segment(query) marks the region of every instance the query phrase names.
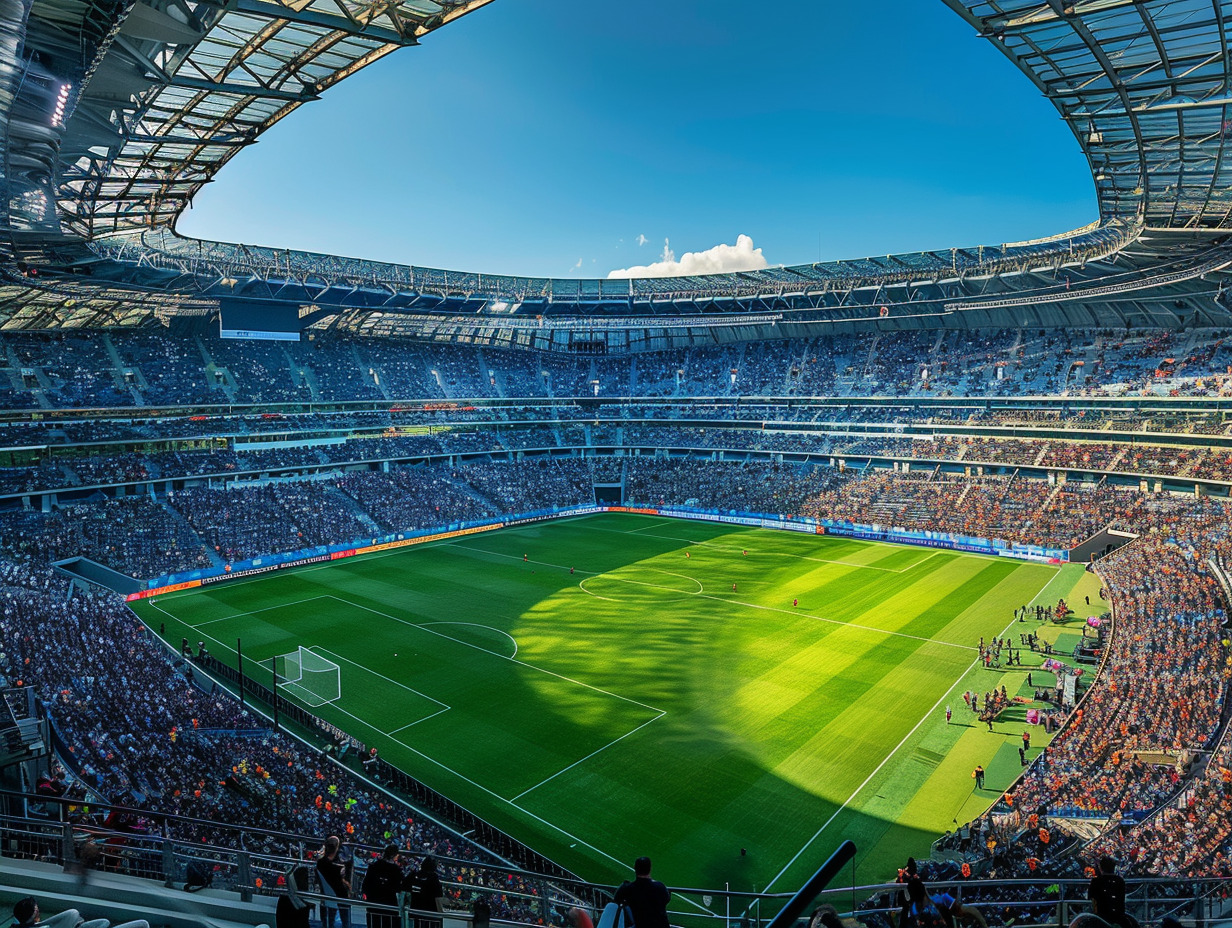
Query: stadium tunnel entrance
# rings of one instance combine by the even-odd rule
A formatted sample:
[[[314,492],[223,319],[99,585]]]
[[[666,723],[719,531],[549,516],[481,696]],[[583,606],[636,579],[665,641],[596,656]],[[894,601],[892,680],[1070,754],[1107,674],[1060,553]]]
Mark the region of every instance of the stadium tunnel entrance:
[[[622,484],[595,484],[594,489],[595,501],[596,505],[622,505],[623,501]]]
[[[124,574],[84,557],[75,557],[57,562],[53,565],[54,569],[85,589],[92,587],[100,587],[125,596],[139,591],[144,588],[140,582]]]
[[[1138,534],[1110,528],[1106,528],[1087,539],[1070,551],[1070,559],[1072,563],[1081,563],[1086,564],[1104,557],[1138,538]]]

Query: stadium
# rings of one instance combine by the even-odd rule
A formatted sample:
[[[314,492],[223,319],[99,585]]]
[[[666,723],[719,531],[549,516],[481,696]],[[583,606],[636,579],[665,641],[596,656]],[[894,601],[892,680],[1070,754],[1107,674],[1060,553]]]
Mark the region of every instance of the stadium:
[[[265,132],[351,74],[444,28],[462,33],[485,0],[286,3],[264,0],[0,0],[0,757],[0,906],[33,896],[45,911],[162,925],[330,924],[335,912],[379,926],[589,925],[642,854],[671,888],[671,925],[795,924],[825,902],[847,926],[1221,923],[1232,887],[1232,633],[1232,291],[1229,15],[1224,0],[943,0],[1055,107],[1088,161],[1099,219],[1050,238],[696,276],[587,279],[512,277],[193,238],[176,231],[194,195]],[[440,892],[377,893],[371,879],[388,844],[412,870],[429,854],[439,866]],[[1087,886],[1106,857],[1129,882],[1125,913],[1091,912]],[[328,835],[340,837],[347,887],[332,886],[320,853]],[[909,856],[942,911],[902,896]]]

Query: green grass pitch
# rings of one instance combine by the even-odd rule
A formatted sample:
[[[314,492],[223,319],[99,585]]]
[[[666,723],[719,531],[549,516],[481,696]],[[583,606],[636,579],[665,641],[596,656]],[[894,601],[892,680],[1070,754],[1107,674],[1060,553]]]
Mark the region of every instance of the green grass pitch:
[[[1019,688],[1026,671],[989,671],[976,666],[976,642],[1003,633],[1017,605],[1067,594],[1082,571],[936,550],[627,514],[604,514],[485,533],[179,593],[135,605],[142,618],[172,641],[205,639],[216,655],[233,662],[236,638],[242,638],[247,668],[268,683],[269,657],[306,646],[341,665],[342,699],[315,711],[381,751],[382,756],[588,879],[624,878],[633,857],[649,853],[669,884],[785,892],[795,890],[844,837],[856,840],[861,883],[885,877],[909,854],[924,854],[938,833],[989,805],[1017,773],[1021,715],[1001,720],[992,734],[972,719],[961,698],[963,689]],[[969,772],[978,761],[990,769],[988,789],[975,794]],[[954,725],[945,724],[945,705],[955,708]]]

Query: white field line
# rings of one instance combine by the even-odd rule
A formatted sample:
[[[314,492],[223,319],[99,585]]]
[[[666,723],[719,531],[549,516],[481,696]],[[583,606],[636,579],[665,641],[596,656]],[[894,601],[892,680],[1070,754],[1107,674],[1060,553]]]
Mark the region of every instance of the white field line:
[[[403,684],[387,676],[372,670],[364,665],[349,659],[339,653],[320,647],[310,647],[306,650],[331,656],[361,669],[368,673],[416,695],[429,700],[446,709],[453,707],[437,699]]]
[[[486,787],[461,774],[432,757],[407,744],[400,739],[394,737],[394,733],[386,732],[372,725],[368,722],[337,705],[332,707],[342,713],[349,716],[366,727],[396,741],[408,750],[429,762],[475,787],[500,802],[507,804],[521,813],[569,839],[577,844],[622,867],[626,867],[628,862],[612,855],[591,844],[580,837],[569,832],[550,821],[541,817],[519,805],[513,800],[503,797]],[[543,672],[548,673],[590,689],[651,709],[659,713],[658,718],[665,714],[665,710],[655,709],[642,703],[612,694],[587,684],[581,683],[545,670]],[[235,651],[219,639],[214,638],[207,633],[201,632],[205,637],[219,645],[223,650]],[[150,602],[153,607],[174,620],[183,622],[183,620],[164,609],[155,602]],[[697,909],[714,914],[710,910],[691,900],[683,899]],[[532,666],[516,660],[514,662],[530,667]],[[395,732],[403,730],[397,728]],[[457,642],[464,645],[466,642]],[[543,669],[534,667],[530,669]],[[504,658],[510,660],[515,660],[511,658]],[[448,638],[450,636],[439,636]],[[494,655],[500,657],[503,655]],[[485,650],[481,648],[477,650]]]
[[[771,556],[799,559],[894,573],[905,573],[915,569],[935,557],[947,552],[964,557],[994,561],[1004,561],[1003,556],[954,549],[934,548],[929,556],[904,568],[888,568],[859,564],[843,560],[820,558],[778,551],[770,552]],[[882,545],[897,549],[907,549],[920,550],[922,546],[899,542],[852,538],[836,535],[827,537],[851,541],[864,545]],[[750,549],[733,546],[727,546],[711,542],[660,535],[647,535],[647,537],[657,537],[665,540],[682,541],[693,545],[729,551],[742,551]],[[645,534],[649,528],[660,527],[657,523],[642,529],[630,530],[611,529],[586,526],[590,530],[621,534]],[[694,521],[681,517],[673,517],[664,524]],[[743,526],[752,532],[757,533],[776,530]],[[587,519],[595,517],[586,515]]]
[[[524,796],[609,748],[663,717],[666,713],[661,711],[660,714],[650,719],[633,729],[548,777],[514,797],[512,801],[516,802]]]
[[[235,649],[225,642],[212,636],[208,632],[200,631],[199,627],[193,626],[165,609],[156,602],[151,601],[152,607],[175,621],[180,621],[197,631],[205,638],[221,646],[222,650],[234,653]]]
[[[623,861],[590,844],[579,837],[568,832],[551,822],[517,805],[515,801],[502,796],[488,788],[451,768],[445,764],[411,746],[399,741],[407,750],[492,797],[498,801],[513,807],[523,814],[535,820],[605,858],[622,866],[627,866],[627,861]],[[369,728],[374,728],[362,719],[339,707],[339,711],[343,712]]]
[[[623,533],[634,534],[646,532],[652,529],[673,524],[674,520],[660,517],[649,524],[638,529],[628,530],[622,530]],[[655,518],[651,517],[642,516],[645,518]],[[615,530],[607,530],[610,531],[617,531]]]
[[[916,732],[943,703],[968,674],[972,672],[981,663],[978,656],[970,664],[894,748],[855,790],[792,858],[774,878],[764,887],[763,892],[769,892],[770,888],[792,867],[799,858],[835,820],[881,770],[902,748]],[[1016,623],[1017,619],[1012,619],[997,637],[1004,637]],[[1055,579],[1055,575],[1036,593],[1037,598]]]
[[[1061,571],[1059,568],[1056,573],[1049,581],[1033,598],[1030,602],[1035,602],[1041,598],[1051,585],[1059,579],[1061,575]]]
[[[878,766],[856,789],[834,813],[771,881],[764,889],[768,890],[790,868],[805,850],[814,843],[822,833],[852,801],[884,766],[902,747],[905,743],[918,729],[962,680],[973,669],[979,664],[978,657],[958,678],[937,702]],[[517,805],[514,800],[505,799],[492,791],[472,781],[443,764],[407,745],[407,749],[456,776],[495,798],[512,806],[528,816],[576,842],[580,845],[615,863],[623,865],[627,863],[618,859],[554,824]],[[628,702],[632,703],[659,713],[661,718],[664,711],[637,701],[595,687],[542,668],[538,668],[523,661],[508,657],[451,637],[433,632],[429,632],[483,652],[514,662],[559,678],[613,697]],[[950,647],[961,648],[968,650],[976,650],[976,649],[951,643],[904,634],[865,626],[853,625],[854,627],[893,636],[910,638],[924,642],[940,644]],[[794,615],[803,615],[808,618],[833,624],[848,625],[848,623],[783,608],[763,606],[753,604],[736,602],[736,604],[769,611],[788,612]],[[516,560],[516,556],[493,552],[486,549],[473,547],[452,541],[444,541],[424,545],[424,547],[431,547],[446,546],[459,547],[479,553]],[[322,596],[312,598],[332,598],[350,605],[416,628],[423,627],[407,621],[370,608],[356,604],[331,594],[326,594]],[[1037,599],[1057,579],[1060,572],[1058,570],[1041,589],[1032,600]],[[901,572],[912,569],[942,552],[934,552],[930,557],[918,562],[910,567],[899,570],[892,570],[884,568],[879,569],[888,572]],[[201,632],[205,637],[222,646],[225,650],[234,651],[228,645],[205,632]],[[151,602],[152,606],[174,620],[183,621],[161,607],[155,602]],[[404,553],[406,552],[401,549],[369,557],[372,559]],[[591,527],[596,531],[603,531],[621,534],[632,534],[633,532]],[[542,566],[565,569],[563,566],[540,561],[531,561]],[[255,577],[250,580],[243,580],[231,585],[237,586],[243,583],[254,582],[261,580],[268,579],[267,577]],[[704,598],[725,602],[732,602],[732,600],[721,597],[708,595]],[[339,565],[326,564],[318,567],[304,568],[303,570],[317,570]],[[860,567],[866,565],[855,565],[839,561],[827,561],[844,566]],[[352,715],[358,721],[375,731],[380,731],[361,719]],[[170,594],[181,596],[192,595],[198,592],[198,590],[190,590],[180,594]],[[1012,620],[1000,634],[1004,635],[1013,624]],[[580,571],[597,577],[599,572]],[[703,908],[695,903],[691,903],[698,908]],[[387,733],[381,732],[388,737],[393,737]],[[689,540],[672,538],[668,540]],[[743,550],[734,548],[728,550]],[[339,707],[336,707],[341,711],[346,712]],[[781,556],[794,556],[789,554]],[[642,727],[649,723],[643,723]],[[714,544],[716,548],[721,547]]]
[[[680,595],[695,596],[701,595],[704,590],[703,584],[695,578],[679,574],[671,574],[685,579],[689,579],[697,585],[698,589],[693,591],[681,590],[653,583],[606,574],[599,574],[584,578],[578,583],[579,588],[591,595],[603,599],[607,599],[585,588],[585,582],[601,579],[646,587]]]
[[[388,736],[392,738],[399,733],[411,728],[447,712],[451,709],[447,707],[439,710],[427,716],[425,716],[413,722],[400,727],[388,733]],[[400,739],[394,738],[401,743],[405,744]]]
[[[671,592],[697,597],[727,604],[732,604],[765,611],[784,613],[838,626],[862,630],[884,635],[968,651],[979,650],[971,646],[894,631],[825,617],[801,611],[797,608],[776,607],[750,603],[724,596],[702,592],[692,593],[672,589]],[[518,556],[452,543],[448,543],[452,546],[492,556],[522,562]],[[587,574],[578,584],[582,591],[601,599],[615,602],[619,601],[593,593],[582,585],[588,579],[605,575],[601,573],[582,571]],[[661,589],[666,589],[657,585],[634,579],[608,576],[607,579],[614,579],[622,582]],[[566,569],[561,565],[532,559],[524,562],[559,569]],[[701,582],[692,577],[687,577],[700,585]],[[684,577],[688,575],[675,574]]]
[[[509,639],[513,645],[513,653],[510,657],[516,657],[518,646],[516,639],[508,633],[498,628],[480,623],[448,621],[423,622],[418,627],[423,628],[436,625],[467,626],[485,628],[500,633]]]
[[[514,801],[501,796],[490,789],[461,774],[432,757],[403,742],[399,739],[339,706],[333,706],[338,711],[349,716],[371,730],[395,739],[408,750],[449,773],[468,783],[499,801],[508,805],[584,847],[621,866],[627,866],[627,861],[623,861],[607,853],[549,821],[517,805]],[[227,644],[203,632],[202,634],[226,650],[234,652]],[[176,621],[183,621],[155,603],[150,603],[159,611]],[[662,714],[664,710],[655,710]]]
[[[383,552],[368,553],[337,561],[328,561],[318,565],[290,569],[290,573],[297,574],[336,568],[345,569],[347,566],[392,556],[402,555],[414,550],[438,547],[454,544],[447,539],[424,542]],[[228,582],[224,585],[229,589],[252,583],[270,579],[271,574],[262,574],[247,578]],[[185,590],[161,595],[159,599],[183,598],[201,593],[203,588],[196,587]],[[578,516],[566,516],[552,520],[552,524],[565,524],[593,519],[597,513]],[[491,531],[503,533],[516,531],[530,526],[509,526]]]
[[[789,614],[804,617],[816,621],[880,634],[890,637],[894,637],[966,651],[976,651],[978,648],[967,645],[869,626],[861,624],[832,619],[803,612],[793,608],[768,606],[744,602],[707,594],[698,594],[703,598],[732,603],[753,609]]]
[[[445,635],[409,621],[369,607],[357,604],[338,596],[331,595],[328,597],[353,607],[379,615],[399,623],[493,656],[502,660],[506,660],[527,668],[565,681],[640,707],[656,713],[661,713],[665,710],[622,696],[553,671],[533,665],[519,659],[483,648],[475,644]]]
[[[207,620],[196,625],[187,624],[194,628],[200,628],[208,625],[233,619],[243,618],[259,614],[264,612],[286,607],[302,604],[325,598],[323,594],[301,600],[236,614],[213,619]]]
[[[903,568],[888,568],[856,563],[850,561],[824,558],[778,551],[769,552],[769,556],[795,559],[844,566],[858,569],[873,570],[898,574],[909,572],[930,560],[942,552],[935,549],[931,554],[915,563]],[[735,546],[724,545],[709,541],[702,541],[674,536],[651,534],[647,529],[660,527],[656,524],[643,529],[631,530],[605,529],[591,526],[591,530],[625,535],[638,534],[642,536],[687,543],[693,546],[728,552],[743,552],[751,549]],[[861,542],[867,544],[888,544],[884,542]],[[956,552],[962,554],[967,552]]]

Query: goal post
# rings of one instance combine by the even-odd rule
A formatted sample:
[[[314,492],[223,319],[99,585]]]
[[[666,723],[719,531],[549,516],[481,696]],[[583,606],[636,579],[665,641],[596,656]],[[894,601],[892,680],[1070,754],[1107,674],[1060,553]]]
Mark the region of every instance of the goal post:
[[[340,665],[302,646],[295,651],[275,657],[275,673],[278,685],[282,690],[312,707],[318,707],[338,700],[341,694]]]

